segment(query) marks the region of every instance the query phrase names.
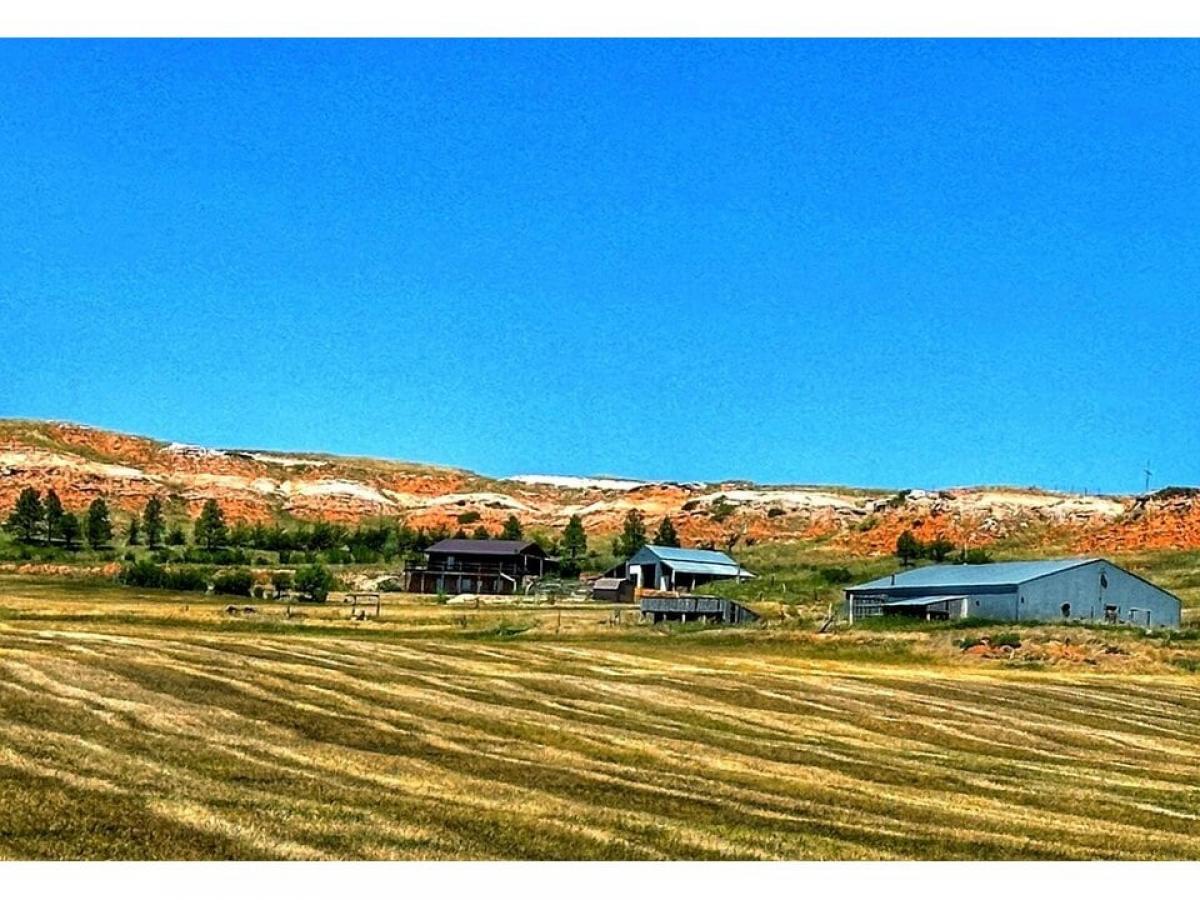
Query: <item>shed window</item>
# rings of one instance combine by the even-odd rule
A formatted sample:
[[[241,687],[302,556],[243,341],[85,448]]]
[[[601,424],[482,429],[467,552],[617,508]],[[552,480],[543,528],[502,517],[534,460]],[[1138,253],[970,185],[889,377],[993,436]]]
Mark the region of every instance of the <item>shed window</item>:
[[[1105,573],[1102,572],[1100,575],[1100,584],[1101,588],[1108,588],[1108,581]]]
[[[1063,617],[1065,618],[1070,616],[1071,608],[1070,603],[1063,603],[1061,607],[1061,612]]]

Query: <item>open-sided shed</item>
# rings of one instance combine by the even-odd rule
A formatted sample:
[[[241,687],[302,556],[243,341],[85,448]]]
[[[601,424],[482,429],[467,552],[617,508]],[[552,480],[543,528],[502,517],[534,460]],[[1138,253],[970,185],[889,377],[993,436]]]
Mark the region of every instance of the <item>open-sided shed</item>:
[[[703,584],[722,579],[742,580],[756,577],[726,554],[718,551],[647,545],[632,556],[625,565],[627,576],[637,587],[658,590],[691,590]]]

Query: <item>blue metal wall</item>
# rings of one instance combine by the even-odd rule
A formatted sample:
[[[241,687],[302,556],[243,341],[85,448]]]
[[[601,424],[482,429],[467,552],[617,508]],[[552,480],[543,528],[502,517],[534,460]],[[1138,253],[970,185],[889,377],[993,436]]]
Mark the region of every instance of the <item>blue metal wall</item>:
[[[1080,620],[1104,620],[1106,606],[1116,607],[1117,621],[1144,626],[1159,627],[1180,625],[1180,604],[1177,598],[1118,567],[1101,560],[1026,582],[1020,586],[1020,618],[1047,621]],[[1069,607],[1064,615],[1064,604]]]
[[[1117,622],[1150,627],[1177,627],[1180,623],[1180,602],[1176,597],[1104,560],[1096,560],[1025,582],[1012,589],[980,586],[950,586],[940,589],[927,584],[913,587],[887,586],[853,593],[863,597],[884,595],[890,599],[941,594],[967,596],[967,616],[1000,621],[1031,621],[1050,622],[1076,620],[1105,621],[1107,607],[1115,607]],[[952,609],[952,618],[958,618],[957,609]]]

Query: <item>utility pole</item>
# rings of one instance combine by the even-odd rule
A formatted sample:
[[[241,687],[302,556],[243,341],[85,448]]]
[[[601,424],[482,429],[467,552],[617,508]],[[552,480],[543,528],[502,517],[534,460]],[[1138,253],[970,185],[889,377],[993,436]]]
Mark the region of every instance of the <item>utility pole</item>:
[[[1143,471],[1145,478],[1145,494],[1149,496],[1150,490],[1150,476],[1153,474],[1149,467],[1151,462],[1147,461],[1146,465]]]

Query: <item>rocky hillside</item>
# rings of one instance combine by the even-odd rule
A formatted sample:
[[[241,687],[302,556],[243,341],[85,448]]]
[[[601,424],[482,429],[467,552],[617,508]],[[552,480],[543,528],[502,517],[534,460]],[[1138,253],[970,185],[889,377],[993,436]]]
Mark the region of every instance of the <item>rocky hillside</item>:
[[[725,541],[734,535],[757,540],[819,538],[857,552],[890,553],[900,532],[909,528],[924,540],[940,536],[976,547],[1000,541],[1010,545],[1053,546],[1083,552],[1200,547],[1200,491],[1170,488],[1147,497],[1089,496],[1000,487],[894,492],[844,488],[765,486],[743,483],[650,483],[607,478],[525,475],[496,480],[458,469],[319,454],[205,448],[115,433],[73,424],[0,420],[0,510],[8,510],[23,487],[54,488],[69,508],[83,508],[96,496],[125,511],[138,510],[155,493],[165,498],[173,514],[194,516],[207,498],[219,500],[230,521],[313,519],[348,522],[378,517],[402,518],[415,526],[458,525],[460,517],[496,529],[512,513],[530,527],[561,528],[572,514],[579,514],[592,533],[616,531],[629,508],[641,509],[652,527],[662,516],[670,516],[686,542]]]

